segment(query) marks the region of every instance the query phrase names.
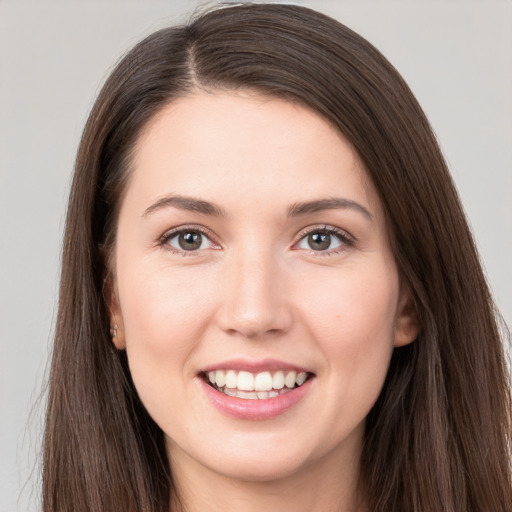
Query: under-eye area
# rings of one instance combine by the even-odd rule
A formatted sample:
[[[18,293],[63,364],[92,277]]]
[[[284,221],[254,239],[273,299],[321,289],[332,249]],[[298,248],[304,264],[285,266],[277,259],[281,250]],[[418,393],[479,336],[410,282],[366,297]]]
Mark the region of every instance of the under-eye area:
[[[246,371],[226,370],[215,370],[200,373],[201,378],[206,381],[209,385],[218,391],[232,397],[257,400],[274,398],[288,392],[301,386],[307,381],[314,377],[314,374],[310,372],[284,371],[276,371],[274,372],[266,371],[255,373]]]

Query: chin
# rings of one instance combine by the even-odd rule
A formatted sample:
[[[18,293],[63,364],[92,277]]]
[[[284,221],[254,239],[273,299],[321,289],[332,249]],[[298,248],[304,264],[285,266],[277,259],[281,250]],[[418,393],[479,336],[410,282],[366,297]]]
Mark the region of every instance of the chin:
[[[265,461],[248,459],[243,462],[237,461],[222,465],[216,464],[217,467],[212,467],[213,470],[225,477],[231,479],[245,482],[262,483],[275,482],[289,478],[297,474],[306,469],[307,465],[305,461],[298,461],[291,458],[285,458],[277,455],[270,460]]]
[[[282,480],[293,476],[307,469],[311,464],[314,458],[306,445],[298,440],[288,444],[282,440],[278,444],[270,442],[256,443],[247,442],[232,446],[230,450],[225,449],[218,453],[210,453],[207,460],[203,459],[203,464],[219,474],[228,478],[248,482],[266,482]]]

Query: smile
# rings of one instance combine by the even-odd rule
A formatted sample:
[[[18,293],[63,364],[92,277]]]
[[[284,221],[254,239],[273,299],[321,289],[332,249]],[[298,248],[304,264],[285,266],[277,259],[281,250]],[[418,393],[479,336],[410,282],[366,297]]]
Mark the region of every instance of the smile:
[[[232,397],[250,400],[264,400],[277,397],[301,386],[312,376],[306,372],[286,371],[265,371],[256,373],[252,373],[247,371],[238,371],[231,369],[218,370],[210,371],[204,374],[208,383],[218,391]]]

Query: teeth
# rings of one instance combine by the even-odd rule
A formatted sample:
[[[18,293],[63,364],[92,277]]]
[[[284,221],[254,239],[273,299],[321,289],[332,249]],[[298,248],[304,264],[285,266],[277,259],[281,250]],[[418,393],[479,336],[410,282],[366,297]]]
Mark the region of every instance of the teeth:
[[[225,374],[225,386],[233,389],[237,387],[237,376],[235,371],[231,370]],[[216,376],[217,378],[217,373]]]
[[[236,397],[237,395],[237,391],[236,389],[232,389],[225,387],[223,391],[225,395]]]
[[[273,380],[271,374],[268,372],[264,372],[257,374],[254,380],[254,389],[258,391],[262,391],[262,392],[271,390],[273,386],[272,387]]]
[[[270,391],[244,391],[236,389],[232,389],[225,387],[218,390],[229,396],[252,400],[273,398],[290,391],[291,390],[287,388],[277,391],[274,390]]]
[[[210,381],[215,384],[219,387],[224,387],[226,384],[226,376],[225,372],[221,370],[217,370],[215,373],[214,381],[213,382],[210,377]]]
[[[302,372],[298,374],[297,373],[296,382],[298,386],[300,386],[306,381],[307,377],[307,373],[306,372]]]
[[[255,387],[255,381],[254,377],[251,373],[244,371],[240,371],[238,375],[237,383],[236,387],[240,390],[245,391],[254,391]]]
[[[279,371],[274,374],[273,378],[272,387],[274,389],[281,389],[284,387],[285,379],[283,371]]]
[[[288,372],[285,378],[285,384],[288,388],[292,388],[295,387],[296,373],[297,372],[291,371],[293,372]]]
[[[261,372],[256,374],[250,372],[244,371],[237,372],[233,370],[218,370],[208,372],[207,376],[210,383],[223,390],[227,394],[231,396],[238,396],[243,393],[243,398],[255,399],[258,398],[262,399],[271,398],[278,395],[280,390],[287,391],[303,384],[307,378],[307,372],[302,372],[298,373],[294,371],[285,372],[281,371],[277,371],[273,375],[268,371]]]

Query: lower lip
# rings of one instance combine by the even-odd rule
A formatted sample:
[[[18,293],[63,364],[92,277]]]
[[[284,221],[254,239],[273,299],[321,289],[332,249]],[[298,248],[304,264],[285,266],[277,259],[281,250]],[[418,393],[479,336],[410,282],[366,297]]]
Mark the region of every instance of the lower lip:
[[[284,413],[304,398],[311,387],[312,378],[309,379],[301,386],[272,398],[264,399],[245,399],[229,396],[217,390],[208,384],[201,378],[199,379],[206,394],[216,408],[221,412],[227,415],[240,419],[257,421],[274,418]]]

